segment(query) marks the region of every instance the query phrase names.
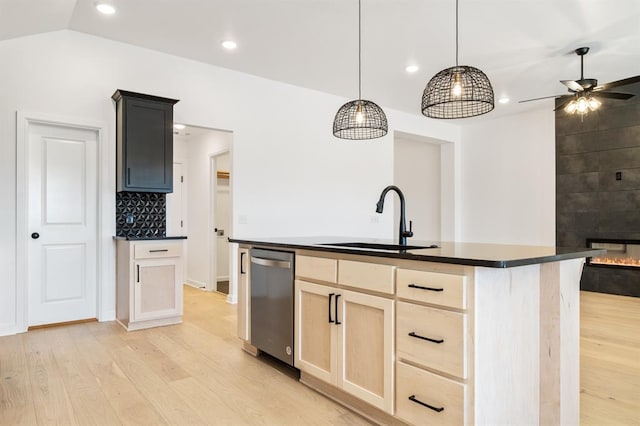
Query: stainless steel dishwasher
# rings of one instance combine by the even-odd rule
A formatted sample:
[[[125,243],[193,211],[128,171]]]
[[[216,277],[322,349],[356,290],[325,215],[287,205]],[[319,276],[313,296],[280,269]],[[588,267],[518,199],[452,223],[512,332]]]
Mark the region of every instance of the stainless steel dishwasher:
[[[288,364],[293,366],[293,343],[294,327],[293,323],[294,309],[294,253],[259,249],[250,249],[251,269],[250,279],[251,289],[251,344],[266,353]]]

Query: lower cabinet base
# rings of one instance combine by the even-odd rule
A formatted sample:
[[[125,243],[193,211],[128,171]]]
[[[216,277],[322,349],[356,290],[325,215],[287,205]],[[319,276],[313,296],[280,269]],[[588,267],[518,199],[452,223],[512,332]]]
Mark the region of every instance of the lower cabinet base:
[[[385,412],[376,408],[349,394],[323,381],[301,371],[300,382],[329,398],[351,410],[374,423],[382,425],[405,425],[407,424]]]
[[[246,352],[250,354],[255,357],[257,357],[258,356],[260,352],[258,348],[245,341],[243,341],[243,344],[242,349]]]
[[[132,331],[154,327],[172,325],[182,323],[182,316],[173,316],[169,317],[149,320],[144,321],[130,322],[118,320],[116,321],[129,331]]]

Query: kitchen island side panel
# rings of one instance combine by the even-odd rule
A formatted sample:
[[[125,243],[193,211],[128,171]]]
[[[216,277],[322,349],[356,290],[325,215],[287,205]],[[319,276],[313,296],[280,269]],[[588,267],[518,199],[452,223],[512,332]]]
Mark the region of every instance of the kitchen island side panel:
[[[540,264],[520,267],[501,269],[477,267],[475,274],[475,352],[474,357],[475,371],[474,410],[475,424],[481,425],[498,424],[538,425],[539,421],[540,345]]]

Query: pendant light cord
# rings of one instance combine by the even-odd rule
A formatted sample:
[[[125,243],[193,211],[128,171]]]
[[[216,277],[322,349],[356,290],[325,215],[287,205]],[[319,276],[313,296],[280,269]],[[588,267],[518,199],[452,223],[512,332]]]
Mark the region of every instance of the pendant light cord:
[[[456,67],[458,67],[458,44],[459,46],[458,37],[459,39],[458,31],[459,33],[458,26],[458,0],[456,0]]]
[[[358,64],[358,72],[359,88],[358,99],[360,100],[362,99],[361,94],[361,0],[358,0],[358,49],[359,53]]]

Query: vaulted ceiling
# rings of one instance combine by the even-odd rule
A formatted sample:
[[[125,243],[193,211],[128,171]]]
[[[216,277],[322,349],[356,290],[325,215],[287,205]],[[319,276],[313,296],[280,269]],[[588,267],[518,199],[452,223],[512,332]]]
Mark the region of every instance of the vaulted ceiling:
[[[94,0],[0,0],[0,40],[62,29],[69,29],[168,53],[267,78],[351,98],[357,97],[357,0],[111,0],[118,12],[109,16],[97,13]],[[487,118],[538,107],[552,107],[552,102],[518,104],[517,100],[566,93],[557,80],[580,78],[580,62],[572,49],[590,45],[591,51],[585,58],[585,75],[606,82],[640,74],[640,0],[460,0],[460,64],[479,67],[490,77],[497,98],[507,96],[512,102],[497,107]],[[438,71],[455,64],[455,0],[362,0],[362,96],[384,106],[419,114],[422,91],[430,78]],[[219,45],[223,39],[234,39],[239,45],[235,51],[226,51]],[[404,68],[412,63],[421,68],[414,74],[407,73]]]

